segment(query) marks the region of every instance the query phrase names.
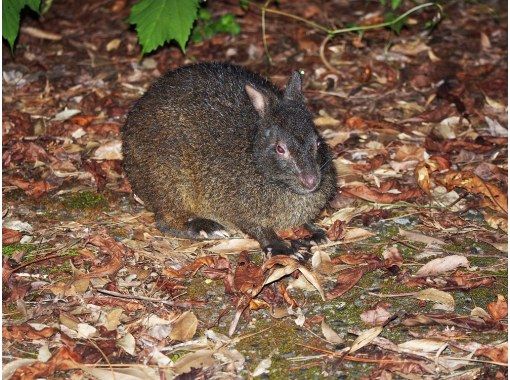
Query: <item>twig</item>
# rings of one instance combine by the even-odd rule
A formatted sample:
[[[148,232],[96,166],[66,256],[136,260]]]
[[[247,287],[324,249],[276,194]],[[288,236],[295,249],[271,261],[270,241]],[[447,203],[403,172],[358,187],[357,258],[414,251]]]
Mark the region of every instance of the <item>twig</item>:
[[[266,13],[274,14],[290,18],[304,23],[315,29],[327,34],[321,45],[320,54],[321,59],[327,68],[335,73],[339,73],[339,71],[333,68],[326,58],[324,52],[327,42],[334,36],[341,33],[356,32],[382,28],[395,25],[403,20],[413,13],[425,8],[433,6],[437,7],[441,16],[442,14],[442,6],[433,2],[417,5],[393,20],[377,24],[371,25],[354,26],[346,28],[334,29],[329,28],[299,16],[279,10],[267,8],[272,0],[267,0],[263,6],[253,2],[249,2],[261,11],[261,15],[262,33],[264,49],[270,64],[272,64],[272,60],[269,51],[267,42],[266,25]]]
[[[324,65],[331,71],[335,73],[340,75],[342,73],[341,72],[332,66],[327,59],[325,55],[325,48],[327,44],[327,43],[333,36],[332,34],[328,34],[323,40],[320,46],[319,53],[321,59]]]
[[[100,293],[115,297],[126,299],[133,299],[152,302],[156,302],[171,306],[180,307],[188,307],[191,305],[187,302],[177,302],[148,297],[136,295],[131,295],[107,290],[103,289],[95,289]]]
[[[251,337],[257,335],[274,328],[279,326],[283,321],[281,321],[264,329],[259,331],[234,338],[231,340],[236,343],[240,341]]]
[[[368,292],[368,294],[374,296],[382,298],[389,298],[404,297],[413,296],[417,294],[418,292],[397,293],[395,294],[382,294],[378,293]]]
[[[87,338],[87,341],[98,350],[106,362],[112,374],[112,378],[115,379],[115,374],[111,363],[106,355],[97,344],[90,339]]]
[[[393,360],[377,359],[357,357],[356,356],[339,354],[333,351],[328,350],[317,347],[301,344],[298,343],[297,345],[316,351],[325,353],[343,359],[356,362],[369,363],[390,364],[415,363],[420,363],[419,361],[413,360]]]
[[[274,9],[267,9],[265,10],[269,13],[280,15],[294,19],[302,22],[316,29],[327,33],[331,33],[331,30],[326,27],[296,15],[282,11],[281,11]]]
[[[266,26],[266,20],[265,16],[267,8],[272,0],[267,0],[263,7],[261,9],[261,16],[262,36],[263,44],[266,55],[268,59],[269,64],[272,65],[272,60],[271,55],[270,55],[267,41]]]
[[[328,31],[329,33],[334,34],[338,34],[342,33],[362,31],[387,27],[398,23],[403,20],[411,14],[416,12],[424,8],[432,6],[436,6],[439,10],[440,14],[442,14],[442,6],[436,3],[431,2],[423,4],[419,5],[412,8],[398,17],[390,21],[372,25],[360,26],[355,26],[351,27],[332,30]]]
[[[13,273],[20,270],[21,269],[36,263],[48,260],[55,258],[66,258],[70,257],[70,255],[66,253],[64,254],[57,253],[36,259],[35,259],[20,265],[17,267],[11,270],[11,273]],[[55,252],[59,252],[66,249],[70,248],[77,244],[80,240],[77,240],[73,242],[56,250],[52,251]]]

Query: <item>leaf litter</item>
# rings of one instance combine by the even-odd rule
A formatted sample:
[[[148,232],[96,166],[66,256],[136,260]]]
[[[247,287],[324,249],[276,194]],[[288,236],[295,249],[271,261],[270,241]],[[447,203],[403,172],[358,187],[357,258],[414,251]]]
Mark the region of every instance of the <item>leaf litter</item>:
[[[268,13],[266,26],[273,67],[265,66],[259,35],[260,16],[255,9],[241,11],[237,4],[209,5],[213,14],[231,11],[243,22],[239,37],[218,36],[187,48],[189,55],[201,60],[225,60],[223,45],[233,45],[232,59],[266,75],[281,85],[294,59],[305,72],[305,92],[317,126],[332,149],[340,191],[317,221],[329,240],[309,247],[311,259],[306,263],[279,256],[264,258],[256,241],[236,232],[229,240],[193,242],[165,237],[155,228],[152,215],[134,200],[122,170],[119,131],[130,106],[151,82],[163,72],[188,62],[176,47],[162,48],[144,64],[125,23],[129,7],[114,5],[108,12],[96,13],[97,3],[53,5],[45,16],[43,31],[38,21],[25,17],[15,58],[4,53],[3,124],[3,378],[19,379],[73,377],[144,379],[268,376],[272,378],[387,378],[505,378],[507,358],[507,123],[506,62],[506,34],[499,24],[497,6],[472,3],[447,7],[448,17],[432,32],[433,40],[420,33],[419,24],[408,24],[397,37],[388,30],[367,31],[361,36],[345,34],[330,40],[323,59],[343,70],[333,74],[320,63],[320,34],[298,23],[291,24]],[[359,4],[280,2],[281,10],[328,24],[326,14],[343,15],[338,24],[378,22],[384,15]],[[301,227],[279,233],[284,239],[307,241],[310,232]],[[43,32],[63,37],[50,43],[37,39]],[[67,13],[73,7],[72,23],[57,15]]]

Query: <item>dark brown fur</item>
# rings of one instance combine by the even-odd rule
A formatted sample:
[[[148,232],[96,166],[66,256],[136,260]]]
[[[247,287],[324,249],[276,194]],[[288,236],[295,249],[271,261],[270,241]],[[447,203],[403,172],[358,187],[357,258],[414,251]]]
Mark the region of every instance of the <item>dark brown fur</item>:
[[[156,81],[132,109],[122,132],[123,140],[124,168],[134,191],[155,214],[158,228],[177,237],[199,238],[200,229],[214,236],[215,231],[223,226],[240,230],[256,238],[264,249],[273,253],[288,253],[293,252],[276,235],[274,231],[309,223],[325,206],[334,193],[336,180],[328,149],[316,132],[302,98],[299,74],[293,74],[284,94],[263,78],[238,66],[220,63],[203,63],[184,67],[168,73]],[[308,192],[300,178],[307,174],[318,182],[316,191]],[[290,159],[283,159],[275,151],[275,144],[281,141],[285,143]],[[247,84],[256,91],[250,98]],[[257,109],[256,99],[263,100],[263,105]]]

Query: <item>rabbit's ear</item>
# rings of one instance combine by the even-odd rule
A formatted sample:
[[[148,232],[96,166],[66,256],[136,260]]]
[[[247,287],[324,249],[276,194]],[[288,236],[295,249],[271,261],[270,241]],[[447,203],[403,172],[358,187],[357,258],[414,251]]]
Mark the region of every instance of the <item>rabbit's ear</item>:
[[[284,93],[284,97],[287,99],[297,101],[302,101],[304,100],[302,92],[302,86],[301,75],[298,71],[294,71],[291,75],[285,89]]]
[[[249,84],[245,84],[245,90],[251,101],[255,109],[259,114],[262,118],[265,114],[268,106],[268,100],[266,96],[261,92]]]

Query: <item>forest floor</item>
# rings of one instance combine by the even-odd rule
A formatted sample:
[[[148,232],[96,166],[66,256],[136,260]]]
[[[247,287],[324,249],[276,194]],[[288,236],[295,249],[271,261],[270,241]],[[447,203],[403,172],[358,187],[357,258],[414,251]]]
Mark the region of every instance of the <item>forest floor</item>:
[[[503,379],[507,377],[507,69],[507,2],[444,1],[442,21],[431,31],[425,26],[438,12],[433,6],[412,15],[399,35],[388,29],[341,34],[325,41],[326,34],[298,20],[269,12],[265,20],[270,64],[262,42],[260,9],[251,4],[246,12],[234,1],[207,4],[214,17],[233,12],[242,30],[238,35],[219,34],[188,46],[185,54],[172,44],[142,58],[134,30],[126,24],[131,4],[101,0],[82,2],[55,2],[41,18],[25,15],[14,55],[3,45],[3,374],[5,379],[111,379],[297,378]],[[121,167],[120,130],[130,106],[158,76],[185,63],[208,60],[231,61],[263,74],[282,87],[293,69],[304,70],[304,92],[319,129],[334,152],[339,193],[315,222],[327,231],[328,242],[311,247],[306,263],[278,256],[265,260],[256,242],[236,232],[231,240],[195,242],[164,237],[155,227],[153,216],[134,199]],[[331,27],[379,24],[387,10],[379,1],[281,1],[270,7]],[[307,238],[305,229],[280,232],[287,239]],[[405,1],[399,13],[413,5]]]

